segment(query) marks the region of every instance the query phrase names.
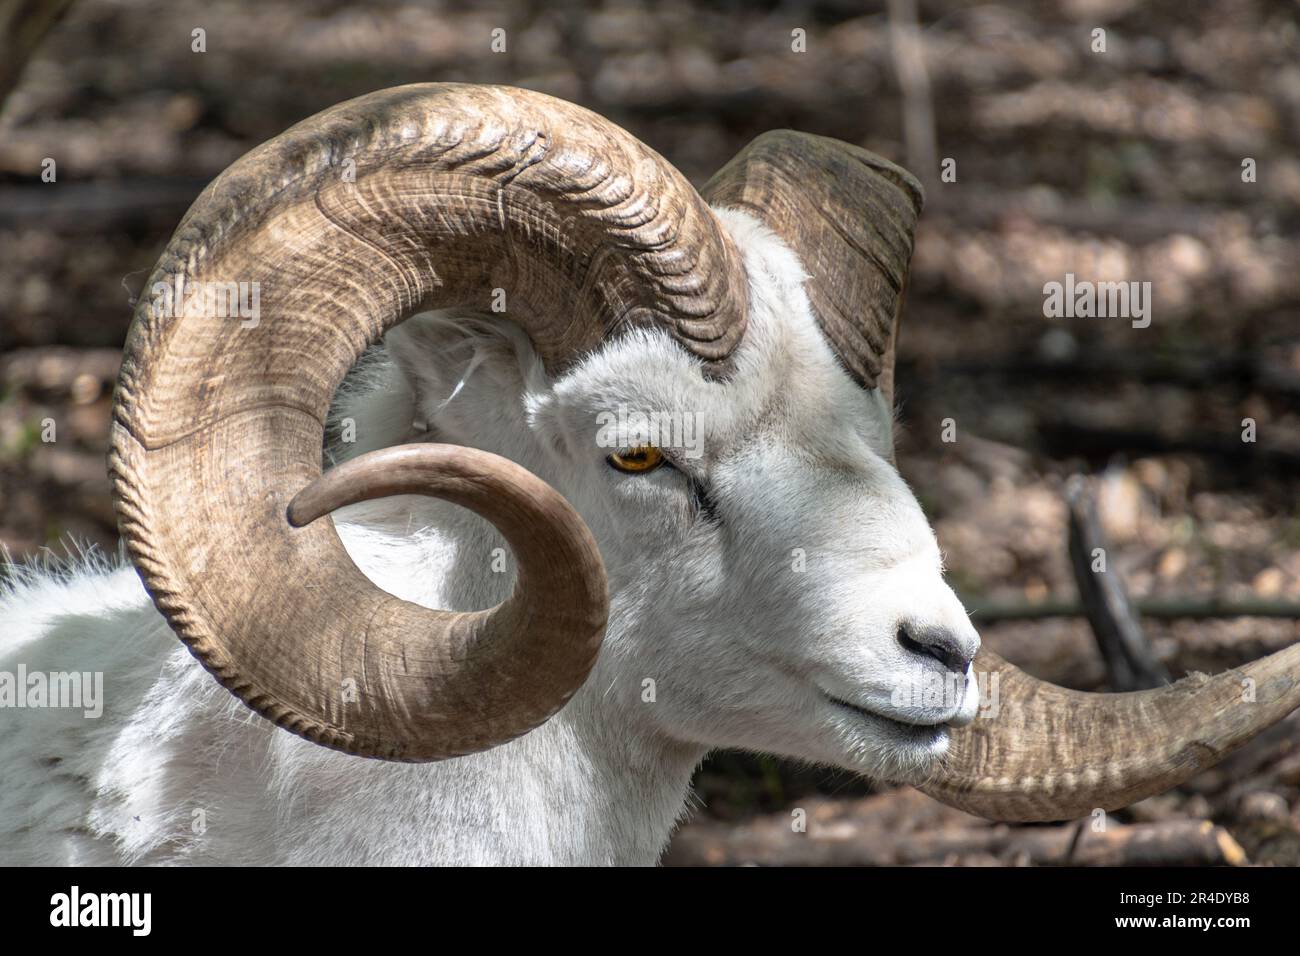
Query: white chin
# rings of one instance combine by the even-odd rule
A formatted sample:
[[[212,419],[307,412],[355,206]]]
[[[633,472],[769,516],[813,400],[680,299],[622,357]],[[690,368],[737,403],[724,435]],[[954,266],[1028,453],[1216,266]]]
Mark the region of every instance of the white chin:
[[[847,750],[842,766],[875,778],[900,783],[917,783],[927,779],[948,750],[950,738],[949,728],[945,725],[923,726],[904,724],[878,716],[861,716],[854,722],[858,726],[847,726],[841,721],[838,728]]]

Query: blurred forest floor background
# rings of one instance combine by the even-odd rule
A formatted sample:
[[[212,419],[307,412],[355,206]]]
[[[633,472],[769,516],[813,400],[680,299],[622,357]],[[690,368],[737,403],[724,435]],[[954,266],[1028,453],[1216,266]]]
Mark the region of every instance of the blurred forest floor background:
[[[613,119],[664,154],[699,185],[758,132],[784,126],[843,138],[909,166],[928,182],[899,351],[900,466],[933,519],[954,583],[975,610],[987,645],[1039,676],[1079,689],[1108,689],[1109,675],[1086,620],[1076,615],[1037,617],[1036,607],[1077,603],[1067,548],[1066,478],[1091,473],[1112,562],[1136,600],[1161,602],[1165,612],[1142,622],[1156,654],[1173,675],[1232,667],[1297,640],[1300,627],[1275,606],[1300,600],[1300,36],[1294,3],[1241,0],[1192,5],[1176,0],[1067,0],[979,5],[923,0],[914,34],[881,3],[822,2],[416,2],[78,0],[42,45],[0,114],[0,542],[21,560],[73,538],[111,551],[117,545],[104,462],[112,383],[134,298],[184,209],[208,180],[248,149],[327,105],[384,86],[426,80],[513,83],[572,99]],[[779,760],[719,753],[696,776],[699,809],[670,852],[669,862],[942,862],[964,864],[1095,862],[1300,862],[1300,719],[1295,716],[1181,789],[1114,815],[1106,835],[1085,826],[993,826],[918,795]],[[1152,282],[1155,308],[1149,329],[1118,319],[1044,319],[1042,286],[1070,271],[1080,279]],[[1274,609],[1271,616],[1179,616],[1187,600]],[[39,181],[44,158],[57,159],[57,183]],[[42,420],[57,422],[59,441],[41,442]],[[956,182],[940,182],[940,162],[955,159]],[[506,29],[506,52],[491,52],[493,29]],[[808,833],[791,831],[795,809],[807,811]],[[206,53],[191,52],[194,28],[206,30]],[[806,31],[806,53],[792,52],[792,30]],[[1257,441],[1242,442],[1244,418],[1256,422]],[[1106,30],[1106,52],[1093,52],[1095,28]],[[1256,181],[1242,181],[1244,159],[1255,160]],[[941,440],[949,417],[959,440]]]

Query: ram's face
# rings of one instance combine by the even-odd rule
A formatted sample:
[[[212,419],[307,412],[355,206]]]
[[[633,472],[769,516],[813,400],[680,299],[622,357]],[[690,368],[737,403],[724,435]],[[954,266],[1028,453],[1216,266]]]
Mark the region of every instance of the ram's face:
[[[755,282],[750,324],[731,375],[721,381],[707,381],[698,364],[663,333],[634,334],[615,340],[557,380],[543,384],[512,373],[515,358],[502,348],[462,383],[445,381],[427,392],[458,395],[449,405],[425,409],[446,424],[457,404],[491,449],[516,457],[555,485],[578,508],[600,544],[611,582],[612,616],[604,653],[622,686],[599,688],[609,704],[637,708],[657,729],[693,743],[780,752],[896,778],[913,779],[947,749],[947,726],[970,719],[978,697],[965,686],[979,639],[941,573],[941,558],[927,520],[888,458],[892,422],[878,395],[856,387],[839,367],[809,314],[797,262],[778,243],[739,217],[730,218]],[[449,344],[429,329],[426,354],[445,354]],[[408,334],[397,347],[404,368],[419,369],[403,342],[419,341]],[[483,424],[492,404],[520,410]]]
[[[556,389],[574,455],[596,479],[580,507],[599,538],[611,573],[615,615],[610,651],[629,660],[619,672],[638,678],[628,695],[644,695],[643,680],[654,680],[654,700],[641,702],[650,721],[693,742],[787,753],[902,779],[926,771],[947,746],[946,724],[970,720],[978,695],[966,692],[967,677],[979,640],[958,600],[942,579],[940,551],[921,509],[889,460],[892,423],[878,396],[855,387],[824,344],[799,287],[799,266],[782,248],[732,219],[758,293],[733,376],[711,384],[666,336],[626,338],[588,362]],[[649,422],[657,428],[650,444],[662,449],[665,461],[651,471],[637,471],[641,458],[621,459]],[[583,420],[629,431],[615,440]]]

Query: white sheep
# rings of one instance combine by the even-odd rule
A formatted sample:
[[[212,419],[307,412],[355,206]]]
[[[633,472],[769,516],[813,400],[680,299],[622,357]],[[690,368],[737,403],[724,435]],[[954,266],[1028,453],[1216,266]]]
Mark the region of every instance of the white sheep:
[[[718,746],[779,753],[922,787],[953,804],[1004,819],[1069,818],[1168,787],[1297,706],[1295,648],[1251,665],[1256,695],[1240,704],[1240,673],[1121,698],[1072,694],[1036,682],[986,652],[943,574],[934,534],[891,461],[892,330],[920,194],[906,173],[853,147],[790,133],[761,137],[704,189],[712,209],[664,161],[597,116],[537,94],[499,88],[419,85],[375,94],[326,111],[245,157],[203,193],[160,262],[154,281],[259,282],[263,314],[252,318],[140,306],[119,385],[111,468],[131,566],[80,565],[56,575],[21,570],[0,602],[0,674],[103,674],[103,717],[55,706],[0,710],[0,862],[322,864],[655,863],[684,809],[693,768]],[[977,719],[976,673],[995,684],[999,705]],[[320,479],[324,411],[333,398],[329,470]],[[337,397],[338,378],[365,355]],[[451,501],[485,512],[501,531]]]

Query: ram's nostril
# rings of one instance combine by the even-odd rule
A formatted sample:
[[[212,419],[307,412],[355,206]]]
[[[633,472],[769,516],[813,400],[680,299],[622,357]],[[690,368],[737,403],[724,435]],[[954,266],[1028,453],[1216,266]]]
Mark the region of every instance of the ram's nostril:
[[[933,652],[926,646],[913,639],[907,629],[904,625],[899,625],[897,631],[897,639],[899,643],[904,649],[913,653],[925,655]]]
[[[925,631],[922,640],[916,640],[904,625],[899,625],[897,631],[897,640],[904,649],[916,654],[933,657],[942,663],[946,668],[963,674],[970,662],[970,658],[962,651],[957,640],[943,631]]]

